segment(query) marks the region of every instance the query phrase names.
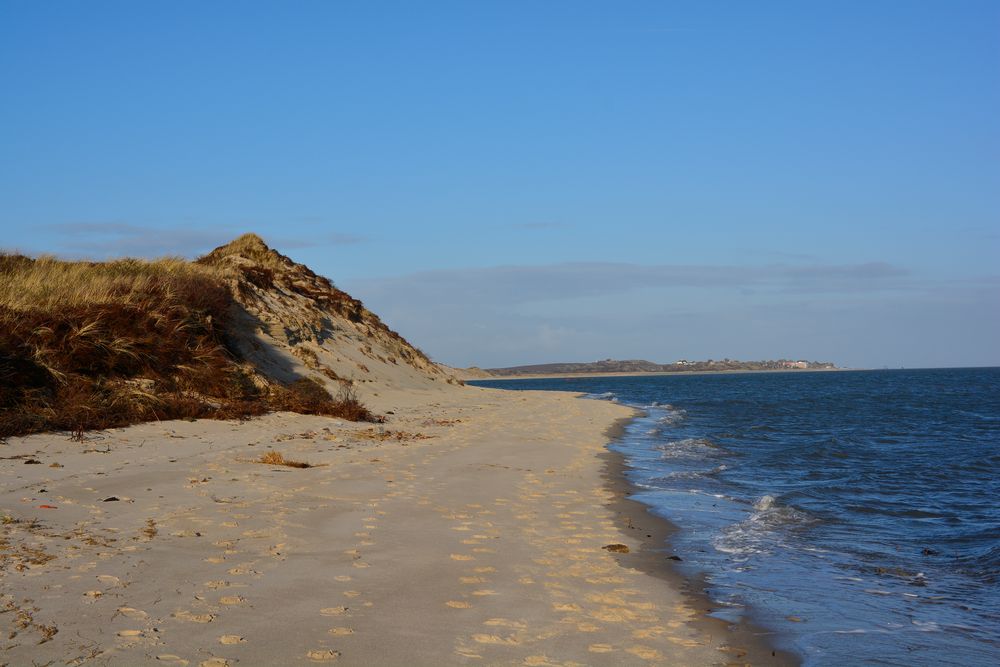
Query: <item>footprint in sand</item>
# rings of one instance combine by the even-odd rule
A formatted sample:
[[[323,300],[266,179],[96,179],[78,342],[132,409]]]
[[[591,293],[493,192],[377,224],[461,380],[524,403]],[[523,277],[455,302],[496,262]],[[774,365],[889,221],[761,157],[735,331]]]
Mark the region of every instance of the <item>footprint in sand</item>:
[[[614,649],[610,644],[602,643],[597,643],[588,645],[588,651],[595,653],[608,653],[613,651]]]
[[[506,645],[512,646],[515,645],[520,645],[521,641],[512,635],[507,637],[502,637],[498,635],[481,633],[472,635],[472,638],[475,642],[483,644]]]
[[[223,635],[219,637],[219,642],[224,645],[232,645],[241,643],[245,642],[245,638],[241,636],[237,635]]]
[[[346,582],[352,580],[352,577],[347,575],[338,575],[334,577],[334,580],[340,582]]]
[[[246,598],[242,596],[225,596],[220,598],[219,603],[223,605],[238,605],[246,602]]]
[[[194,614],[189,611],[182,611],[173,613],[173,617],[179,620],[200,623],[208,623],[214,620],[216,616],[213,614]]]
[[[339,606],[337,607],[331,607],[325,608],[320,610],[320,614],[324,616],[337,616],[346,614],[349,610],[349,608],[345,606]]]
[[[450,557],[452,560],[459,561],[470,561],[475,560],[475,556],[460,554],[451,554]]]
[[[179,656],[172,654],[162,654],[157,656],[157,660],[170,665],[176,665],[180,667],[183,667],[189,664],[189,661],[184,659]]]
[[[139,637],[143,635],[143,631],[139,630],[124,630],[117,632],[117,636],[122,637]]]
[[[349,627],[334,627],[329,630],[329,633],[336,636],[343,636],[350,635],[354,633],[353,629]]]
[[[471,604],[464,601],[460,601],[452,600],[445,603],[449,607],[460,609],[470,608]]]
[[[629,653],[646,660],[650,660],[663,661],[663,655],[659,650],[644,646],[639,645],[624,649]]]
[[[198,667],[230,667],[231,663],[229,660],[223,658],[213,657],[200,663]]]
[[[129,618],[140,620],[146,619],[149,616],[146,612],[129,607],[121,607],[117,609],[118,613]]]
[[[523,630],[527,629],[527,624],[523,622],[504,618],[492,618],[484,621],[483,625],[494,627],[505,627],[519,630]]]
[[[339,651],[329,650],[312,650],[307,653],[306,656],[309,660],[316,662],[326,662],[335,660],[340,657],[341,653]]]

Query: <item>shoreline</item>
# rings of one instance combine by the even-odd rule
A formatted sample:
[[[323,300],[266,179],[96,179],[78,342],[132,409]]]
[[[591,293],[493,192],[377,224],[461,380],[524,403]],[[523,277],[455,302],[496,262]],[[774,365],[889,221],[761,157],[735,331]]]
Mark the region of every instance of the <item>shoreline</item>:
[[[592,377],[599,378],[628,377],[677,376],[723,375],[744,374],[811,373],[848,372],[864,371],[870,369],[838,368],[827,369],[766,369],[754,370],[680,371],[620,372],[599,372],[509,375],[499,376],[461,376],[462,381],[469,383],[481,381],[510,381],[536,379],[583,379]]]
[[[515,392],[471,387],[429,392],[382,392],[380,406],[392,419],[382,427],[278,412],[250,421],[161,422],[88,434],[82,443],[51,433],[9,440],[0,463],[0,507],[5,515],[0,537],[9,546],[0,563],[8,636],[4,651],[11,661],[46,660],[131,664],[154,661],[169,665],[302,664],[553,665],[776,664],[771,648],[755,634],[705,616],[707,601],[662,558],[670,525],[630,499],[623,458],[606,447],[635,412],[614,403],[584,400],[569,392]],[[308,470],[261,464],[257,459],[270,449],[314,466]],[[614,553],[616,543],[628,546],[628,553]]]
[[[707,592],[707,583],[703,577],[690,578],[680,573],[667,557],[670,551],[670,537],[680,529],[674,522],[653,513],[650,507],[629,497],[637,490],[627,479],[628,463],[625,455],[606,447],[602,456],[604,481],[614,498],[608,503],[618,517],[624,518],[625,525],[634,529],[642,542],[638,552],[622,557],[629,559],[629,565],[666,581],[685,595],[692,607],[698,610],[702,617],[694,622],[710,634],[725,637],[729,648],[724,651],[740,664],[765,665],[776,667],[797,667],[803,663],[799,656],[778,648],[769,641],[768,636],[776,633],[758,626],[745,616],[736,624],[709,616],[714,604]],[[607,430],[606,435],[610,444],[622,437],[626,426],[634,417],[627,417],[619,420]]]

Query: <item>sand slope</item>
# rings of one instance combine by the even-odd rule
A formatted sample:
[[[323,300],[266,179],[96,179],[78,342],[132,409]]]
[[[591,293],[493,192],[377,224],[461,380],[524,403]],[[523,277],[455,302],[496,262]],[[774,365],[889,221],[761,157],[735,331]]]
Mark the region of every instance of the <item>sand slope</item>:
[[[448,369],[437,364],[387,326],[359,301],[335,287],[331,281],[270,248],[256,235],[248,234],[214,250],[197,261],[224,271],[235,301],[231,313],[230,344],[265,377],[285,384],[302,377],[309,377],[326,385],[335,395],[342,381],[350,381],[365,404],[379,405],[379,394],[393,390],[423,391],[444,389],[459,382]]]

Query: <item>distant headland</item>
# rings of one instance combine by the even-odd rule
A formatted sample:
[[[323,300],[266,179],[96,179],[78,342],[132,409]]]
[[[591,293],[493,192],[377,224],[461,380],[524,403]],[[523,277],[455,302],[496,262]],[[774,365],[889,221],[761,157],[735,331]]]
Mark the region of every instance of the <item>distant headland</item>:
[[[527,365],[499,368],[480,369],[476,368],[467,369],[465,377],[508,377],[546,375],[632,374],[659,373],[758,371],[815,370],[837,370],[835,363],[814,361],[781,359],[776,360],[744,361],[725,358],[720,360],[691,361],[684,359],[670,363],[662,364],[644,360],[621,360],[607,359],[591,362],[576,362]]]

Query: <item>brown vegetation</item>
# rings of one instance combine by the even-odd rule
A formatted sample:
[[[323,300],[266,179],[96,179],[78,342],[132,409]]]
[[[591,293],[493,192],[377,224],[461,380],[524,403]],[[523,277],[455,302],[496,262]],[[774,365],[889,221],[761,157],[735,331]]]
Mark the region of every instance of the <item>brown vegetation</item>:
[[[308,463],[285,459],[281,453],[273,450],[271,450],[262,455],[257,462],[269,465],[276,465],[304,469],[314,467],[313,465]]]
[[[373,417],[347,388],[335,400],[320,384],[304,378],[285,388],[270,382],[241,361],[229,342],[228,326],[233,299],[223,268],[171,258],[154,261],[127,259],[102,263],[61,261],[51,258],[33,259],[17,255],[0,255],[0,438],[48,430],[82,431],[120,426],[147,420],[186,418],[243,418],[277,409],[371,421]]]

